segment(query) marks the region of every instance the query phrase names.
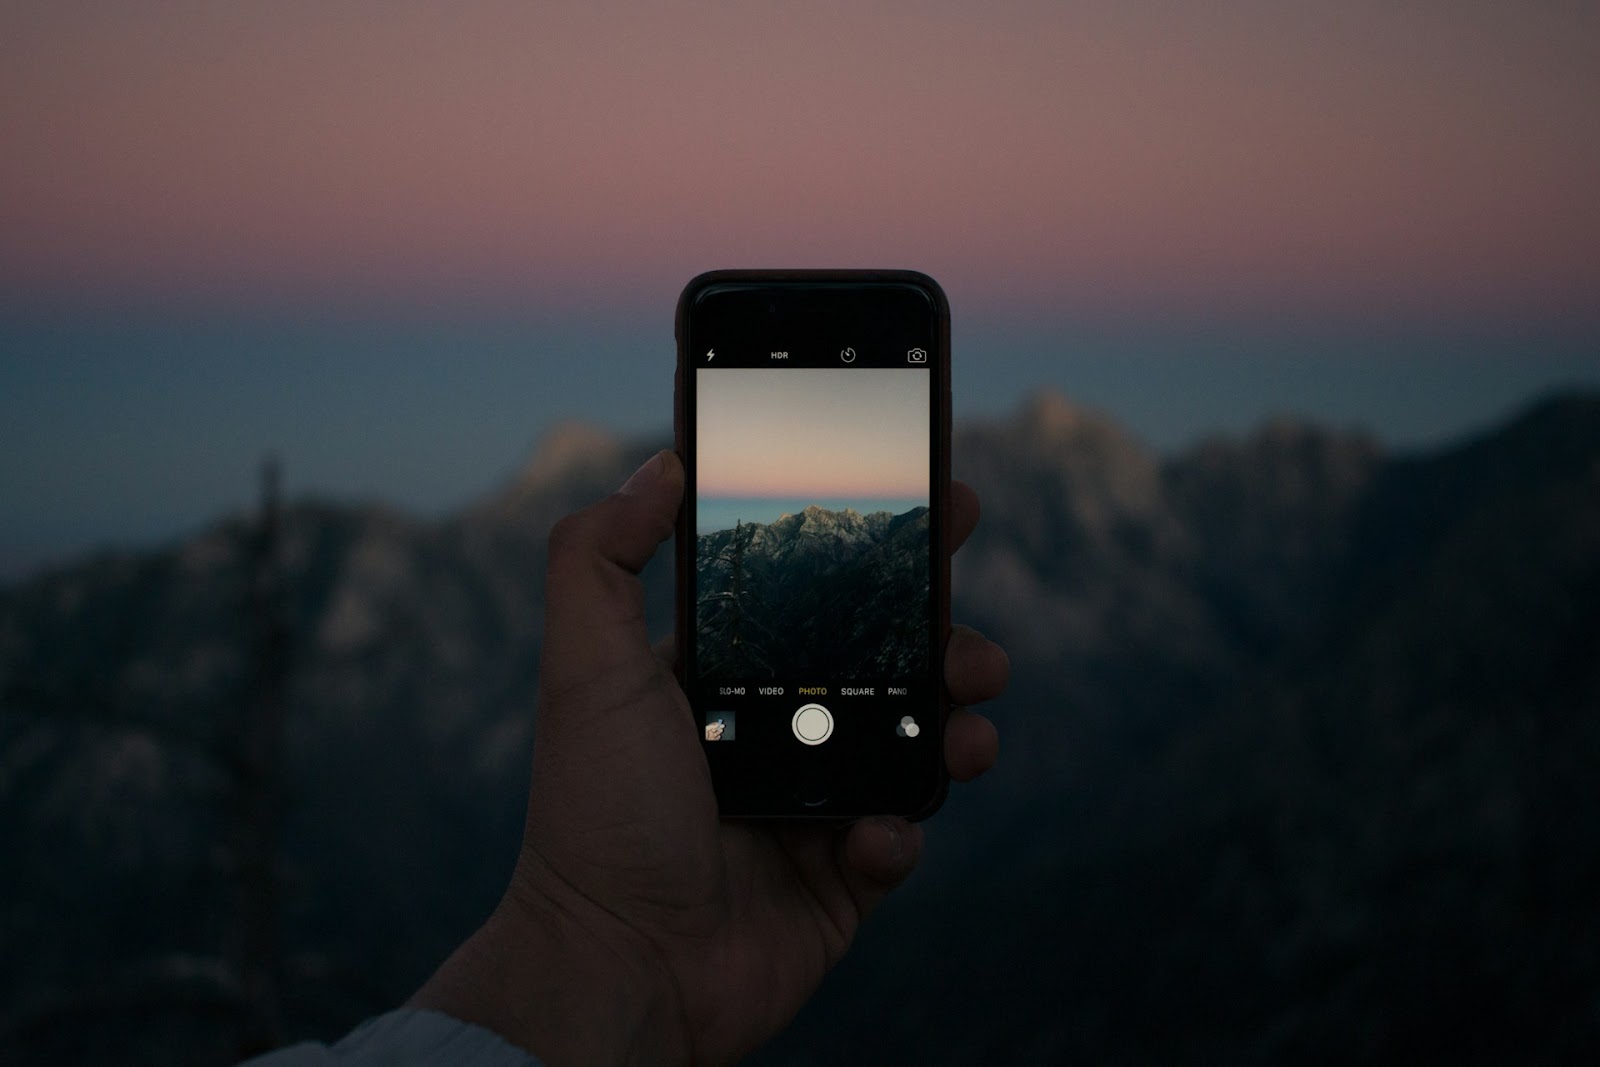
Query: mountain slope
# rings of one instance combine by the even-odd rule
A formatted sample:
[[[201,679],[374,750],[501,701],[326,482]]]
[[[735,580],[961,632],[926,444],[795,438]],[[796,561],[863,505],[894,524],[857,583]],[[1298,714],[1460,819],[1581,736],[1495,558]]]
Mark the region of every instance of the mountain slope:
[[[851,509],[832,511],[813,505],[768,524],[748,524],[698,537],[696,586],[699,608],[699,669],[703,674],[727,678],[851,678],[859,680],[902,678],[926,672],[928,660],[926,622],[928,615],[928,510],[923,506],[895,516],[886,511],[863,516]]]
[[[931,830],[924,869],[864,930],[860,945],[762,1062],[1001,1061],[1561,1060],[1600,1044],[1592,997],[1600,970],[1600,839],[1588,793],[1600,716],[1600,396],[1558,397],[1475,439],[1431,455],[1389,456],[1368,438],[1285,421],[1162,458],[1103,417],[1045,395],[1011,418],[959,429],[955,470],[980,490],[985,518],[954,566],[956,619],[976,623],[1012,651],[1013,689],[993,710],[1005,739],[1001,766],[984,781],[957,791]],[[284,510],[271,547],[275,611],[287,627],[282,907],[290,1032],[329,1035],[402,998],[494,902],[517,844],[536,690],[545,534],[556,517],[611,490],[653,447],[568,428],[501,494],[443,523],[313,501]],[[199,964],[227,955],[240,862],[227,814],[243,794],[235,740],[260,696],[263,522],[236,518],[168,551],[103,557],[0,592],[0,928],[11,966],[0,977],[0,1048],[20,1056],[172,1063],[178,1034],[196,1062],[217,1062],[244,1004]],[[89,974],[105,989],[146,994],[144,1010],[71,1025]],[[658,562],[645,572],[648,609],[658,631],[670,628],[671,568]],[[149,1007],[149,961],[185,978],[157,1011]]]

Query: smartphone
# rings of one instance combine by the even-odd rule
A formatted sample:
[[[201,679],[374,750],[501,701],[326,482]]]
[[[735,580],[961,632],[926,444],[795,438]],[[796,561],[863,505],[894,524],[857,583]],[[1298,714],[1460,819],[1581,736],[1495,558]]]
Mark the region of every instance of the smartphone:
[[[926,275],[905,271],[713,271],[690,281],[677,308],[676,444],[686,469],[687,497],[677,529],[677,643],[679,680],[691,704],[723,817],[849,818],[876,813],[924,818],[939,807],[948,789],[942,742],[948,710],[942,665],[949,628],[948,500],[950,409],[949,312],[943,290]]]

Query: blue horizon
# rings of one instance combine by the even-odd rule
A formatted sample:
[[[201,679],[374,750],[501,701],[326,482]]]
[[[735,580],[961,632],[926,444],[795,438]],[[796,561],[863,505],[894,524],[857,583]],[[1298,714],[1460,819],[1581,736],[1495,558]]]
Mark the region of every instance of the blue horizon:
[[[101,550],[138,550],[186,538],[216,519],[252,507],[263,456],[281,459],[287,495],[381,502],[427,518],[454,514],[514,479],[544,433],[568,419],[661,441],[671,432],[674,350],[661,313],[606,316],[531,311],[521,318],[416,310],[407,315],[294,312],[229,315],[203,308],[128,310],[65,306],[52,311],[15,304],[0,310],[0,340],[11,358],[0,361],[0,586]],[[952,393],[956,420],[1008,418],[1034,389],[1053,389],[1111,416],[1147,447],[1171,455],[1217,433],[1243,435],[1274,415],[1300,417],[1331,427],[1368,429],[1391,451],[1430,450],[1486,429],[1554,390],[1600,387],[1600,323],[1509,324],[1288,321],[1229,323],[1066,314],[999,316],[980,307],[959,319],[955,334]]]

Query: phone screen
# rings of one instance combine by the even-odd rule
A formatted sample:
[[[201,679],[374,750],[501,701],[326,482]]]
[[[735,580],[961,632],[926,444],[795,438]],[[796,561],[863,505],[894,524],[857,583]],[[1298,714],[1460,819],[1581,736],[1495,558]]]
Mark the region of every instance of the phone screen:
[[[942,685],[937,671],[945,627],[942,516],[947,368],[939,300],[915,284],[757,282],[704,291],[689,304],[683,411],[692,522],[680,590],[685,683],[725,810],[743,814],[863,814],[874,811],[915,812],[941,787]]]

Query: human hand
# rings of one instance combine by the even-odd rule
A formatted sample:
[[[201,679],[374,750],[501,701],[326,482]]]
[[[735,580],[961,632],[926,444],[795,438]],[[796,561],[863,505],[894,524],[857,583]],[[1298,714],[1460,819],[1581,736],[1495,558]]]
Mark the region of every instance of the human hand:
[[[896,817],[868,818],[847,825],[721,821],[691,708],[673,674],[671,643],[651,649],[638,573],[671,534],[684,487],[682,464],[672,452],[649,459],[612,497],[560,521],[551,533],[543,653],[531,792],[523,845],[508,891],[486,924],[448,960],[410,1002],[486,1026],[551,1063],[731,1062],[784,1028],[846,950],[863,918],[911,872],[921,851],[923,828]],[[956,627],[946,649],[946,681],[953,703],[966,706],[999,695],[1009,669],[1004,652],[970,629]],[[952,779],[968,781],[993,766],[999,741],[990,721],[957,706],[946,727],[945,760]],[[950,541],[958,548],[978,521],[978,501],[968,486],[952,483]]]

